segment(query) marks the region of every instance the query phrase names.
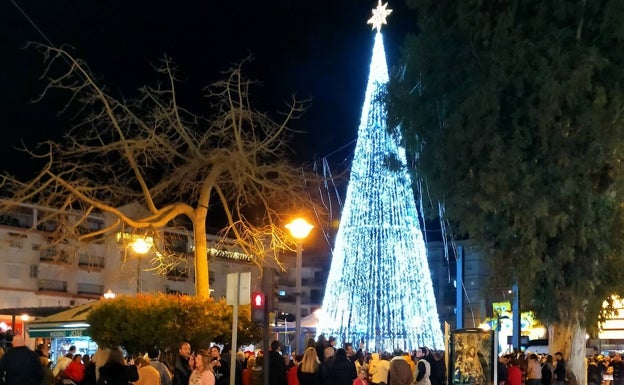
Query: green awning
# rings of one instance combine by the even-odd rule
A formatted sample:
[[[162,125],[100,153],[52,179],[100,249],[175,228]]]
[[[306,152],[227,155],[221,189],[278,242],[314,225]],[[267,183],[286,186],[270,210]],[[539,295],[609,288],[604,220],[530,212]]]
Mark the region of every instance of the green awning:
[[[36,320],[27,324],[26,325],[28,335],[31,339],[37,337],[46,338],[83,337],[87,337],[86,330],[89,325],[85,322],[88,315],[93,308],[101,303],[100,301],[93,301],[88,303],[74,307],[50,316]]]

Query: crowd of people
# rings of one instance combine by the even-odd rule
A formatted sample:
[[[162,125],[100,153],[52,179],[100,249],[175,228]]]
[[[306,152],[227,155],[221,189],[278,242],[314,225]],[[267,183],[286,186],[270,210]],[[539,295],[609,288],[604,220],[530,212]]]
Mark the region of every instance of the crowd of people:
[[[265,370],[268,370],[268,385],[446,385],[446,366],[441,352],[433,352],[424,346],[408,353],[396,349],[393,353],[366,352],[361,345],[357,350],[349,342],[338,348],[333,338],[309,339],[302,355],[284,355],[279,341],[273,341],[268,352],[236,352],[233,367],[229,348],[215,345],[205,349],[192,349],[190,342],[181,342],[170,359],[164,360],[157,346],[134,358],[126,357],[121,349],[99,349],[93,356],[77,354],[74,346],[53,364],[49,361],[49,352],[46,345],[40,344],[35,351],[30,350],[21,336],[16,336],[7,352],[0,351],[0,385],[229,385],[232,375],[236,385],[264,385]],[[498,385],[567,385],[570,381],[565,362],[561,353],[553,355],[521,354],[506,354],[499,358],[497,369]],[[624,361],[618,353],[611,357],[601,355],[588,358],[587,373],[587,385],[624,385]],[[449,378],[449,385],[461,385],[457,378]],[[468,355],[462,362],[464,368],[471,364]],[[479,385],[475,379],[466,385]]]
[[[0,385],[223,385],[229,385],[232,375],[236,385],[263,385],[266,369],[269,385],[444,385],[445,371],[444,361],[439,353],[423,347],[411,352],[404,352],[397,350],[392,353],[368,353],[361,346],[356,350],[351,343],[337,348],[334,339],[321,336],[316,340],[310,339],[302,355],[284,355],[279,341],[273,341],[268,352],[236,352],[233,373],[229,347],[211,346],[205,349],[193,349],[189,342],[181,342],[172,356],[165,361],[156,347],[136,357],[125,357],[122,349],[100,349],[92,356],[79,354],[73,346],[52,364],[47,344],[40,344],[35,351],[26,347],[23,337],[15,336],[11,346],[3,356],[0,351]]]
[[[533,353],[506,354],[499,358],[497,369],[497,377],[499,385],[562,385],[568,381],[568,374],[562,353],[558,352],[553,356],[548,354],[540,355]]]

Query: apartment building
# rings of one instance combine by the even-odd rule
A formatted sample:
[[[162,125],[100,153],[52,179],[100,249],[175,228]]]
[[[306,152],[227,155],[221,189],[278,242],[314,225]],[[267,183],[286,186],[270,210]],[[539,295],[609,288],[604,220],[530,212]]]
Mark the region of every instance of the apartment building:
[[[47,315],[56,308],[61,309],[82,304],[95,299],[99,299],[109,290],[116,294],[127,295],[161,292],[166,293],[195,294],[194,282],[193,245],[189,233],[179,228],[164,229],[158,242],[164,243],[168,252],[175,254],[176,262],[168,267],[158,269],[154,259],[160,248],[154,247],[144,254],[139,254],[127,248],[127,242],[120,241],[124,236],[102,238],[89,244],[75,245],[60,243],[50,236],[55,224],[47,223],[36,225],[45,209],[30,205],[23,205],[11,212],[0,215],[0,294],[0,321],[10,326],[15,323],[16,311],[30,312],[35,316]],[[228,273],[251,272],[253,289],[259,289],[261,273],[248,256],[221,242],[216,236],[208,235],[209,279],[212,297],[219,298],[226,295],[226,278]],[[112,220],[104,216],[92,215],[87,222],[88,230],[100,230]]]

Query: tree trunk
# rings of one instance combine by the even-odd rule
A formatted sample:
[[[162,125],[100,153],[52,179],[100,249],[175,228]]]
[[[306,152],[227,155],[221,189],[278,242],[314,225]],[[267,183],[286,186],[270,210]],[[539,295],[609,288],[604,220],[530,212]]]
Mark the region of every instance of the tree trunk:
[[[210,296],[209,287],[209,273],[207,248],[206,227],[205,222],[206,216],[197,215],[194,224],[195,268],[195,282],[196,296],[199,297],[206,298]]]
[[[568,385],[586,385],[586,370],[585,363],[586,341],[586,330],[578,324],[554,323],[548,326],[549,338],[549,351],[553,356],[557,352],[561,352],[566,364],[567,375],[569,380]]]

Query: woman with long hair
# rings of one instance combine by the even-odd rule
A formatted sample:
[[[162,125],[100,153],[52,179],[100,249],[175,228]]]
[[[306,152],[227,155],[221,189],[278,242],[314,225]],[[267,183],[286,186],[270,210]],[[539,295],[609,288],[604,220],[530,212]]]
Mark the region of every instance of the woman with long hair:
[[[319,361],[316,349],[313,347],[308,347],[305,351],[302,359],[298,366],[297,371],[297,377],[300,385],[320,385],[320,361]]]
[[[201,373],[203,372],[203,363],[200,355],[191,354],[189,358],[189,365],[191,369],[191,373],[189,379],[188,385],[198,385],[200,381],[201,377]]]
[[[203,350],[199,350],[195,356],[195,369],[191,375],[191,377],[189,381],[189,385],[193,384],[200,385],[215,385],[216,379],[213,368],[216,361],[210,355],[209,351]],[[192,381],[198,381],[196,382],[190,382]]]
[[[128,365],[124,359],[122,350],[120,348],[111,349],[108,359],[104,365],[99,368],[100,377],[104,379],[107,385],[128,385],[129,382],[137,381],[139,377],[137,368],[134,364]]]
[[[541,385],[542,381],[542,367],[540,363],[536,354],[532,353],[529,357],[527,364],[526,375],[526,385]]]

